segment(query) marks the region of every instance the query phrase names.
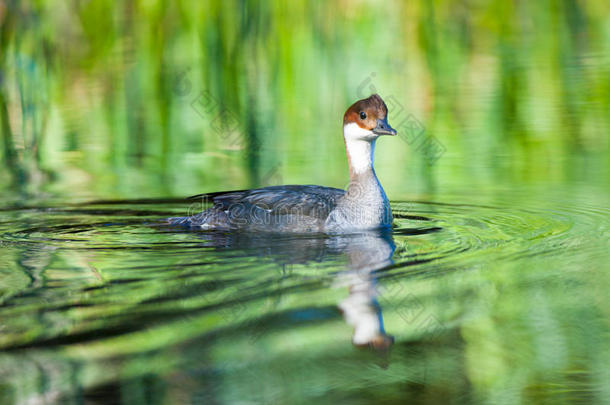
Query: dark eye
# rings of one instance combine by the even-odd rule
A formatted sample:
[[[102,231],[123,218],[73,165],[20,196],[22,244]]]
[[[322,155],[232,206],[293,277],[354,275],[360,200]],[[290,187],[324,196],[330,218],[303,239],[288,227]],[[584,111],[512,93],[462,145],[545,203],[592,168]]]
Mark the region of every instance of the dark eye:
[[[366,113],[364,112],[360,112],[360,118],[363,120],[365,120],[367,117]]]

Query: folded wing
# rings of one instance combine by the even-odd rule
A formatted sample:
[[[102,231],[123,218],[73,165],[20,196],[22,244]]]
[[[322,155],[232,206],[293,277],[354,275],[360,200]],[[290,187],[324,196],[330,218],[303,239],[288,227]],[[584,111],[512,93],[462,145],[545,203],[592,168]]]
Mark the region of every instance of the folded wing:
[[[220,229],[224,228],[231,229],[244,228],[266,230],[279,230],[310,231],[322,226],[329,214],[335,207],[339,198],[344,195],[345,191],[340,189],[311,185],[288,185],[284,186],[273,186],[256,189],[214,193],[197,195],[190,198],[211,201],[214,206],[191,218],[192,225],[198,225]]]

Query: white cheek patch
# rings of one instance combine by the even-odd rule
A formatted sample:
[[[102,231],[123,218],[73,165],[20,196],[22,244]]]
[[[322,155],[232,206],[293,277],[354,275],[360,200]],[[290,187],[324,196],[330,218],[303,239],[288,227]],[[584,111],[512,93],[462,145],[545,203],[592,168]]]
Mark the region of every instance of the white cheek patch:
[[[371,131],[360,127],[357,123],[350,123],[344,126],[344,135],[347,140],[355,140],[359,139],[370,140],[375,138],[375,134]]]

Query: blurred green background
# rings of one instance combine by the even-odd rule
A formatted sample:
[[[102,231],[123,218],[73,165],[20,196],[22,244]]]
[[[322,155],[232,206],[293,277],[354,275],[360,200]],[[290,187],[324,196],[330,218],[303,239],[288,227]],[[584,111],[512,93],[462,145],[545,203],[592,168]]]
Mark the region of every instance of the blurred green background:
[[[609,184],[608,132],[610,125],[610,4],[606,1],[544,1],[540,2],[432,1],[397,2],[367,1],[136,1],[0,1],[0,6],[0,112],[2,135],[0,186],[6,196],[87,198],[181,196],[207,191],[284,183],[307,183],[343,187],[348,179],[340,126],[343,112],[354,101],[376,91],[389,102],[389,122],[397,127],[407,119],[416,119],[427,136],[441,144],[444,152],[432,165],[425,149],[403,139],[381,139],[377,149],[377,172],[391,199],[511,184],[536,186],[591,181]]]

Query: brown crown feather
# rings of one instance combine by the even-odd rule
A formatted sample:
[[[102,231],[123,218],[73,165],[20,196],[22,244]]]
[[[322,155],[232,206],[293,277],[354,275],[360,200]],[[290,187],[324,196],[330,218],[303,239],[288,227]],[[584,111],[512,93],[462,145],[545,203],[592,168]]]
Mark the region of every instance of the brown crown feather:
[[[376,120],[386,118],[388,110],[386,104],[378,94],[374,94],[369,97],[358,101],[351,105],[344,114],[343,125],[344,125],[348,122],[356,122],[360,127],[371,130],[377,126]],[[360,118],[360,112],[364,112],[367,116],[364,120]]]

